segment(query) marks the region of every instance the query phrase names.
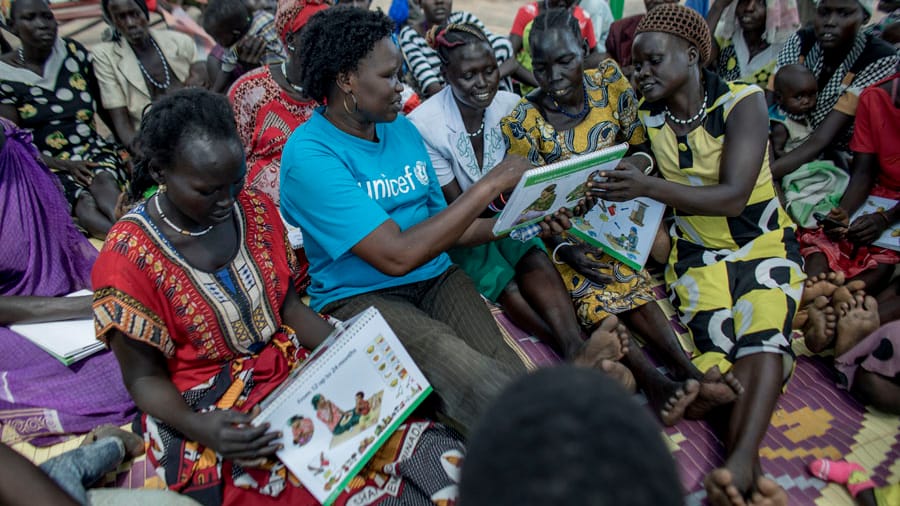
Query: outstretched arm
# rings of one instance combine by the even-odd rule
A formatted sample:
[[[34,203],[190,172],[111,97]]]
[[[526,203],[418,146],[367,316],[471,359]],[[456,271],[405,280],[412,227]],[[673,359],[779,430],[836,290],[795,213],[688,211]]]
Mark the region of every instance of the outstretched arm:
[[[17,296],[0,296],[0,325],[8,325],[16,323],[32,323],[54,321],[59,321],[91,317],[92,296],[69,297]]]
[[[600,174],[609,178],[607,182],[602,183],[592,182],[588,184],[594,196],[615,201],[627,200],[641,196],[647,196],[688,214],[714,216],[738,216],[745,208],[762,166],[766,148],[768,132],[767,113],[763,93],[754,93],[741,100],[734,108],[726,122],[725,138],[719,172],[719,184],[696,187],[672,182],[659,178],[646,176],[632,164],[621,164],[616,170]]]

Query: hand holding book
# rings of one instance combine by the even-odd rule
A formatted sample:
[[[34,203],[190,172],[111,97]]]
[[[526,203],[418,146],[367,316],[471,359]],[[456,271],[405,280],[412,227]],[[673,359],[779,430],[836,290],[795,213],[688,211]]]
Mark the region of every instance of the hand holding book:
[[[647,166],[647,158],[643,156],[630,156],[622,159],[614,171],[601,171],[598,179],[589,181],[587,195],[593,197],[615,202],[620,202],[646,196],[649,190],[648,186],[651,176],[646,175],[644,171]]]

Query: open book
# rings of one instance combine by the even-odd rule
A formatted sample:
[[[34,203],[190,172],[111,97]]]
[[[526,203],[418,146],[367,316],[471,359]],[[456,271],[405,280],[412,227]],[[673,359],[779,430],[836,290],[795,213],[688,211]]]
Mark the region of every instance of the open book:
[[[510,196],[493,229],[494,235],[502,235],[513,229],[534,223],[564,207],[574,207],[585,194],[587,179],[596,172],[613,170],[627,151],[628,145],[624,143],[593,152],[574,156],[561,161],[526,171]]]
[[[103,350],[106,346],[96,338],[93,319],[88,317],[83,319],[12,325],[8,328],[24,337],[50,354],[67,366]],[[67,295],[65,297],[88,296],[93,293],[89,290],[81,290]]]
[[[622,202],[610,202],[600,199],[595,206],[582,217],[573,218],[570,233],[603,250],[610,255],[636,270],[641,270],[646,263],[665,210],[665,205],[652,199],[642,197]]]
[[[868,214],[880,211],[888,211],[897,205],[898,201],[882,197],[869,196],[864,203],[850,219],[850,223],[863,214]],[[900,223],[895,223],[885,230],[879,238],[872,243],[873,245],[896,251],[900,251]]]
[[[371,307],[340,325],[286,381],[263,401],[261,413],[252,421],[255,426],[268,421],[273,429],[283,431],[283,448],[277,455],[287,467],[318,500],[327,506],[332,502],[409,414],[427,397],[432,388],[377,309]]]

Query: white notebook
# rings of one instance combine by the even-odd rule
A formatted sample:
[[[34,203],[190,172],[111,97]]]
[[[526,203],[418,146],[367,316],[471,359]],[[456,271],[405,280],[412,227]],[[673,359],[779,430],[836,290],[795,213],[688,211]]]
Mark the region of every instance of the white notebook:
[[[104,349],[105,345],[96,339],[93,318],[49,322],[11,325],[9,328],[43,349],[67,366]],[[82,290],[66,295],[66,297],[84,296],[93,294],[88,290]]]

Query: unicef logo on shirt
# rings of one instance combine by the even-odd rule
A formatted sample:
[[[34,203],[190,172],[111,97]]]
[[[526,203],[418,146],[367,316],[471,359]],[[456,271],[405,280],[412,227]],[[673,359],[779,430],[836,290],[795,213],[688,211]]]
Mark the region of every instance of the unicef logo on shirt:
[[[417,161],[414,169],[414,173],[417,179],[422,185],[427,186],[429,183],[429,179],[427,171],[427,164],[423,161]]]

